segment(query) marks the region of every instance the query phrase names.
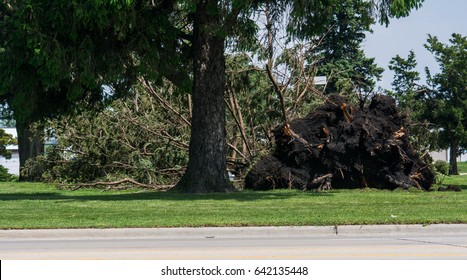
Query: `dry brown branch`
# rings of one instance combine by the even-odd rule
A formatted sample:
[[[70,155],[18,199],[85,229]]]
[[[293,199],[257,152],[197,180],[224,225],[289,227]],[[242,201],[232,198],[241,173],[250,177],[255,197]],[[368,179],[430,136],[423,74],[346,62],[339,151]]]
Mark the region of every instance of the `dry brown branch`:
[[[230,143],[226,143],[228,144],[226,145],[234,150],[241,156],[246,160],[248,161],[246,156],[233,145]]]
[[[398,131],[394,132],[393,137],[394,135],[394,138],[398,139],[403,137],[405,135],[405,131],[404,127],[401,127]]]
[[[231,104],[225,100],[225,103],[233,118],[239,129],[241,137],[249,155],[252,156],[252,152],[250,148],[247,139],[247,135],[246,137],[244,122],[238,107],[238,101],[236,105],[235,101],[236,102],[235,100],[231,100]],[[231,99],[235,99],[236,97],[232,91],[230,91],[230,95]]]
[[[226,70],[226,74],[232,74],[236,75],[237,74],[241,74],[245,72],[255,71],[262,72],[264,71],[264,69],[254,66],[250,66],[249,68],[236,70]]]
[[[177,139],[166,132],[164,131],[159,132],[152,129],[148,126],[140,123],[137,120],[128,118],[127,119],[129,122],[139,127],[156,136],[158,136],[168,140],[175,146],[180,147],[178,148],[188,149],[189,145]]]
[[[268,77],[272,83],[275,90],[279,97],[280,101],[282,114],[284,123],[288,123],[288,118],[286,112],[285,102],[284,98],[283,89],[279,85],[273,73],[274,63],[274,43],[275,35],[273,29],[273,24],[270,13],[269,9],[269,5],[266,5],[265,10],[266,21],[267,37],[267,41],[268,61],[266,65],[266,70]]]
[[[162,185],[146,184],[138,182],[130,178],[125,178],[120,180],[107,182],[102,181],[100,182],[87,183],[69,184],[63,184],[60,186],[65,187],[72,187],[71,190],[74,191],[84,187],[96,187],[101,186],[109,188],[115,187],[118,188],[118,186],[124,184],[128,184],[142,188],[156,190],[167,190],[173,187],[173,185]]]
[[[158,101],[166,108],[172,112],[177,116],[186,124],[191,127],[191,123],[182,115],[182,113],[174,109],[167,101],[162,98],[147,80],[141,77],[137,78],[142,84],[146,90],[154,96],[155,96]]]
[[[246,130],[243,116],[240,107],[237,95],[235,91],[232,91],[233,107],[237,113],[240,126],[240,131],[242,135],[242,139],[244,143],[243,148],[243,153],[247,153],[245,152],[248,151],[249,155],[253,156],[252,150],[250,148],[246,134]]]
[[[309,143],[302,137],[293,131],[288,123],[286,123],[283,127],[283,133],[288,136],[292,138],[292,140],[296,140],[301,143],[307,147],[311,147],[311,144]]]
[[[284,121],[284,123],[288,123],[288,119],[286,111],[285,102],[282,89],[281,88],[277,82],[272,72],[271,66],[270,65],[266,65],[266,68],[268,76],[273,85],[274,88],[279,97],[281,105],[281,110]]]
[[[347,107],[348,107],[346,103],[342,103],[340,106],[340,110],[341,109],[343,113],[347,123],[350,123],[352,121],[352,117],[351,117]]]
[[[328,174],[315,178],[312,182],[312,184],[320,184],[320,185],[317,189],[318,192],[325,190],[330,190],[332,189],[331,180],[333,176],[332,174]]]
[[[328,174],[315,178],[312,182],[312,184],[322,183],[325,180],[332,177],[332,174]]]

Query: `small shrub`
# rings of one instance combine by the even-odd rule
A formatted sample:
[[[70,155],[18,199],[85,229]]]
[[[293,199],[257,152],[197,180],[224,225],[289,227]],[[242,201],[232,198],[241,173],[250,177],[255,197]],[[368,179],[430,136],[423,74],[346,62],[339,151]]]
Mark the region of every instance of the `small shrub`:
[[[437,172],[442,174],[444,175],[448,175],[449,169],[449,163],[445,161],[441,160],[437,160],[434,164],[434,166]]]
[[[1,165],[0,166],[0,182],[8,182],[14,180],[13,175],[8,173],[8,169]]]

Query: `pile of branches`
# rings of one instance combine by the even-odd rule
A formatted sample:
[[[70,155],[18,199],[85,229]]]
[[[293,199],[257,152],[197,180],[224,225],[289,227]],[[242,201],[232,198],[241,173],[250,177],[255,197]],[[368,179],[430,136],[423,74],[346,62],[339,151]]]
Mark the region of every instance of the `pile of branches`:
[[[428,155],[420,155],[412,147],[409,141],[409,133],[406,121],[398,112],[394,98],[378,95],[373,97],[369,106],[362,108],[350,106],[347,99],[338,95],[331,95],[324,104],[303,118],[295,119],[274,129],[275,149],[273,153],[264,157],[254,165],[245,178],[245,189],[266,190],[280,188],[303,189],[359,188],[363,187],[383,189],[407,189],[413,187],[427,191],[434,182],[435,175],[431,167],[431,161]]]
[[[134,89],[134,95],[126,99],[116,100],[103,110],[84,110],[39,124],[47,129],[47,138],[56,140],[56,144],[47,148],[46,154],[28,162],[27,168],[40,170],[44,181],[58,184],[63,187],[72,189],[83,188],[121,189],[131,187],[166,190],[175,184],[184,172],[188,157],[188,149],[190,126],[189,113],[186,95],[179,94],[169,85],[160,88],[141,78],[139,83]]]

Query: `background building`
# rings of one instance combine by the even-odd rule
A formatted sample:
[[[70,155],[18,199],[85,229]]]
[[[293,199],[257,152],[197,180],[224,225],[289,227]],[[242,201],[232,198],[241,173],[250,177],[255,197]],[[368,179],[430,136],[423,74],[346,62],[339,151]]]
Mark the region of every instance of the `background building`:
[[[7,159],[2,156],[0,156],[0,165],[5,166],[3,167],[7,168],[9,173],[15,175],[19,175],[19,165],[20,167],[19,156],[18,145],[9,145],[5,148],[11,153],[12,156],[11,159]],[[2,129],[7,133],[11,135],[15,138],[17,138],[17,133],[16,128],[0,128]]]

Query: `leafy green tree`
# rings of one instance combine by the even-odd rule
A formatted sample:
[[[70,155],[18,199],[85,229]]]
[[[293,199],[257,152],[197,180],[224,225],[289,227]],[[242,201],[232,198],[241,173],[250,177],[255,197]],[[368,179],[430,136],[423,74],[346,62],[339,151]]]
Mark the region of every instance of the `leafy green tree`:
[[[373,58],[367,58],[361,48],[361,44],[365,38],[365,32],[371,32],[371,25],[376,22],[371,10],[372,4],[368,1],[353,0],[351,1],[343,1],[340,7],[332,16],[328,29],[323,36],[318,38],[316,43],[317,47],[315,51],[318,56],[312,56],[312,60],[317,60],[316,66],[318,67],[319,74],[328,76],[327,80],[326,93],[338,93],[353,96],[357,93],[359,94],[358,98],[360,102],[364,102],[368,94],[374,90],[376,80],[380,79],[381,75],[384,70],[376,65]]]
[[[13,138],[13,136],[5,132],[6,131],[0,128],[0,156],[7,158],[5,159],[10,159],[12,155],[11,154],[11,153],[7,148],[8,145],[13,145],[17,144],[17,140]],[[0,165],[0,182],[10,181],[13,179],[13,175],[9,174],[7,169],[4,166]]]
[[[127,1],[35,1],[1,1],[0,6],[0,30],[2,38],[0,49],[0,97],[2,102],[7,104],[12,111],[17,126],[21,168],[28,159],[43,153],[42,139],[30,129],[32,123],[47,117],[53,117],[67,112],[85,98],[88,102],[78,104],[105,104],[105,100],[125,95],[136,76],[142,70],[151,68],[150,76],[158,81],[170,68],[170,74],[164,75],[179,83],[180,87],[189,79],[184,79],[178,70],[186,66],[179,57],[178,31],[169,24],[169,17],[173,9],[164,2],[154,6],[139,0],[132,5]],[[37,174],[22,174],[25,180],[33,179]],[[109,88],[114,89],[109,94]]]
[[[441,43],[436,36],[429,35],[425,46],[434,56],[440,67],[440,72],[432,75],[428,67],[426,70],[429,84],[434,88],[423,97],[426,104],[424,117],[434,124],[439,128],[440,138],[440,144],[442,148],[450,147],[450,174],[458,174],[457,161],[457,157],[461,151],[467,147],[467,69],[466,65],[467,57],[467,37],[460,34],[453,34],[448,44]]]
[[[11,152],[6,149],[6,146],[10,145],[14,145],[18,143],[15,138],[14,140],[13,136],[5,132],[6,131],[0,128],[0,156],[10,159],[11,157]]]
[[[340,7],[343,1],[329,0],[297,1],[293,0],[271,1],[249,1],[245,0],[219,1],[212,0],[188,1],[163,0],[159,1],[118,0],[100,1],[58,1],[31,0],[27,1],[3,1],[0,7],[3,16],[1,25],[4,38],[0,60],[1,85],[0,94],[14,110],[18,125],[23,107],[27,116],[38,116],[31,109],[42,102],[57,110],[51,110],[49,116],[74,105],[79,99],[101,100],[106,97],[103,85],[112,85],[117,96],[128,91],[128,86],[141,74],[157,81],[165,77],[181,88],[191,89],[193,109],[191,122],[192,126],[187,170],[175,189],[188,192],[232,192],[234,188],[229,181],[226,170],[226,123],[224,97],[225,87],[225,43],[227,38],[240,42],[251,35],[256,25],[250,16],[265,4],[272,4],[278,11],[289,11],[288,36],[307,38],[323,31],[333,12]],[[392,17],[406,16],[411,9],[420,7],[422,0],[372,0],[370,8],[384,24]],[[47,106],[37,106],[41,109]]]
[[[389,69],[394,72],[394,78],[392,84],[392,91],[388,92],[391,95],[397,100],[398,104],[401,108],[410,110],[413,106],[413,102],[415,101],[415,96],[420,87],[418,83],[420,79],[420,74],[415,69],[417,65],[415,54],[411,49],[407,58],[405,59],[398,55],[392,58],[389,65]]]
[[[415,53],[411,50],[406,59],[398,55],[392,58],[388,68],[394,72],[394,76],[391,90],[386,90],[386,93],[394,97],[398,104],[399,108],[405,115],[408,119],[407,123],[409,124],[411,142],[414,147],[421,155],[431,150],[435,150],[439,149],[438,138],[438,134],[433,129],[433,124],[426,120],[424,115],[425,107],[425,102],[422,97],[427,90],[427,86],[419,84],[420,78],[419,72],[415,70],[417,63]]]

